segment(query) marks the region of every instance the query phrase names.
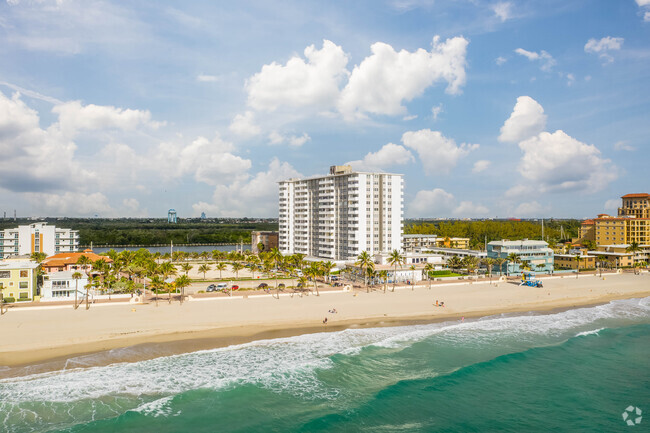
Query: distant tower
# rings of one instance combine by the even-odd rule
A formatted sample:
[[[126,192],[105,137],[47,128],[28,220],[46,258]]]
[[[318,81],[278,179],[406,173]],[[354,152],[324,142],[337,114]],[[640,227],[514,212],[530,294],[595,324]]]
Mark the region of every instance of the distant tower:
[[[200,219],[203,220],[207,219],[207,217],[204,211],[203,213],[202,211]]]
[[[170,209],[168,212],[168,223],[177,223],[177,214],[175,210],[176,209]]]
[[[14,220],[15,222],[17,218],[16,217],[16,210],[14,210]]]

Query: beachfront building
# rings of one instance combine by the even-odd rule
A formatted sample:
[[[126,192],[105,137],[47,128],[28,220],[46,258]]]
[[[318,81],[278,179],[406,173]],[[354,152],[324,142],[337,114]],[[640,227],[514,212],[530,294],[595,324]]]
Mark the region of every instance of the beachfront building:
[[[579,268],[581,270],[596,269],[596,257],[588,254],[554,254],[554,269],[559,270],[575,270]]]
[[[596,257],[596,261],[601,266],[611,268],[624,268],[633,267],[635,254],[630,252],[620,251],[613,251],[601,250],[599,246],[599,250],[589,251],[588,255]]]
[[[30,255],[35,252],[44,253],[48,255],[53,255],[60,252],[70,252],[77,251],[79,247],[79,232],[75,230],[58,228],[54,226],[48,225],[44,222],[40,222],[27,225],[22,225],[16,228],[0,230],[0,259],[18,255]]]
[[[629,251],[630,245],[628,244],[614,244],[610,245],[599,245],[596,251],[591,251],[590,254],[594,254],[606,252],[618,253],[623,254],[630,257],[633,263],[639,263],[644,262],[649,263],[650,259],[650,245],[638,245],[639,250],[635,251]]]
[[[63,271],[71,271],[84,270],[82,265],[78,263],[82,256],[87,257],[92,262],[102,260],[110,264],[114,261],[106,256],[97,255],[91,249],[87,249],[82,252],[64,253],[60,253],[46,258],[41,264],[44,273],[51,273]],[[92,271],[92,263],[91,264],[85,265],[85,271]]]
[[[420,252],[430,250],[434,248],[448,248],[469,249],[469,238],[449,237],[440,237],[434,234],[402,234],[402,247],[404,252]]]
[[[548,247],[548,243],[541,240],[531,240],[525,239],[515,241],[505,240],[488,242],[487,247],[487,257],[495,259],[503,258],[509,261],[503,264],[508,274],[518,273],[522,271],[521,266],[525,264],[529,265],[533,271],[546,272],[552,272],[554,267],[554,254],[552,249]],[[517,256],[519,263],[507,259],[513,254]]]
[[[16,300],[24,301],[33,300],[37,293],[37,273],[38,263],[27,259],[8,259],[0,261],[0,289],[3,299],[12,298]]]
[[[628,244],[635,243],[642,245],[650,244],[650,194],[644,193],[634,193],[621,196],[622,204],[618,209],[617,217],[599,213],[598,218],[586,220],[581,224],[579,235],[582,242],[589,240],[595,241],[596,245]]]
[[[273,248],[278,248],[279,233],[272,231],[253,231],[251,235],[251,251],[255,254],[264,251],[269,251]]]
[[[77,292],[77,300],[80,301],[85,298],[86,291],[85,287],[88,283],[89,279],[87,274],[81,271],[75,270],[54,272],[44,275],[43,280],[43,286],[41,290],[41,301],[45,302],[52,301],[75,300],[75,289]],[[78,278],[74,278],[75,274],[78,274]]]
[[[279,249],[284,254],[293,254],[298,253],[330,260],[347,260],[356,258],[363,250],[372,255],[379,252],[387,252],[401,249],[401,238],[403,227],[403,176],[398,174],[359,172],[353,171],[350,166],[331,166],[329,175],[302,179],[291,179],[279,182]]]
[[[402,267],[408,267],[412,265],[424,265],[428,263],[432,264],[436,270],[442,270],[445,263],[445,260],[443,256],[439,254],[417,253],[403,253],[402,256],[404,260]],[[379,265],[384,265],[389,264],[390,254],[391,253],[385,252],[375,254],[373,261]]]
[[[463,260],[466,257],[475,257],[479,259],[487,258],[487,252],[485,251],[467,249],[449,248],[439,247],[435,247],[424,251],[425,253],[441,255],[444,259],[446,261],[452,257],[458,257]]]

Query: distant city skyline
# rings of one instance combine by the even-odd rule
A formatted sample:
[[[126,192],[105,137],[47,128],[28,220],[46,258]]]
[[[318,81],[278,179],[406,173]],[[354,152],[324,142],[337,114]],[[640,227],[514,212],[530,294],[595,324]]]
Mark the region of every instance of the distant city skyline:
[[[130,2],[54,0],[0,2],[0,150],[0,209],[10,217],[46,216],[166,218],[169,209],[176,209],[178,217],[278,217],[278,181],[326,174],[328,166],[349,163],[357,170],[403,173],[405,218],[589,218],[600,213],[616,213],[622,194],[650,192],[647,171],[650,125],[650,0],[623,0],[616,2],[395,0],[346,2],[288,1],[279,5],[266,2]]]

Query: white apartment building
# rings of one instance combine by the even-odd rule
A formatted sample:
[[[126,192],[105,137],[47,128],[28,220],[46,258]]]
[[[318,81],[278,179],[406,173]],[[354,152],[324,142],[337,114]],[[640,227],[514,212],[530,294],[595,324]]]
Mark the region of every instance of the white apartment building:
[[[347,260],[355,258],[364,250],[373,255],[377,253],[401,249],[401,237],[403,229],[403,177],[399,174],[353,172],[350,166],[331,166],[329,175],[304,179],[291,179],[279,182],[279,249],[284,254],[300,253],[309,256],[333,260]]]
[[[77,230],[63,229],[48,225],[44,222],[34,223],[35,224],[24,225],[11,229],[0,230],[0,258],[4,258],[17,255],[30,255],[35,252],[42,252],[50,256],[58,253],[78,251],[79,245],[79,234]]]

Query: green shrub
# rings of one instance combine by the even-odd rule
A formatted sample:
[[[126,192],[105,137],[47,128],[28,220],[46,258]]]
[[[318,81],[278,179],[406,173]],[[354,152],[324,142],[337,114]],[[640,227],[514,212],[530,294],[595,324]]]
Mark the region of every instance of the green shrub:
[[[200,290],[196,293],[202,294],[200,293],[205,293],[205,291],[204,290]]]
[[[4,297],[4,298],[3,302],[6,303],[11,303],[15,302],[15,298],[13,297]]]

